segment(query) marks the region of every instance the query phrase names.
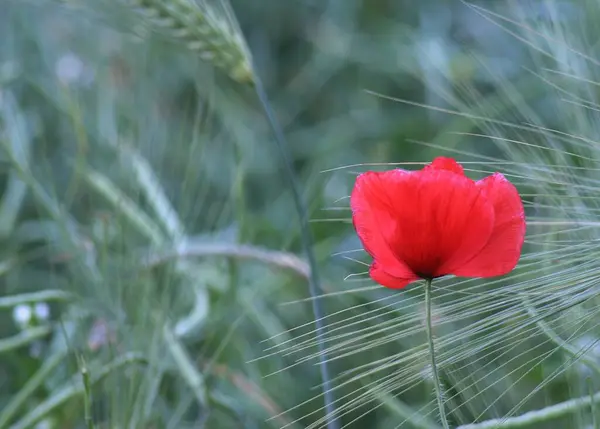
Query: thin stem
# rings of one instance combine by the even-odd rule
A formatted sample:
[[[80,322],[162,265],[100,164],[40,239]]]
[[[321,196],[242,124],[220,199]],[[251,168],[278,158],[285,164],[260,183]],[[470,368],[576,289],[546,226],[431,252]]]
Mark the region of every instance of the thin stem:
[[[74,398],[78,397],[84,393],[84,387],[82,383],[73,383],[73,380],[68,380],[64,386],[54,390],[51,396],[49,396],[31,410],[17,422],[11,426],[11,429],[31,429],[37,423],[52,413],[58,408]],[[101,381],[114,372],[124,367],[135,364],[147,364],[147,360],[144,357],[134,353],[126,353],[100,368],[90,377],[90,386],[93,386]]]
[[[8,296],[0,298],[0,309],[12,308],[18,305],[40,302],[57,301],[66,301],[70,299],[71,295],[65,292],[58,290],[41,290],[41,291]]]
[[[82,377],[83,387],[84,416],[84,417],[86,423],[87,429],[94,429],[95,427],[91,411],[92,397],[90,376],[89,371],[83,357],[79,357],[80,365],[80,372]]]
[[[254,260],[271,266],[290,270],[299,276],[305,279],[310,279],[310,266],[303,260],[297,256],[291,253],[279,251],[275,251],[256,246],[241,244],[217,243],[206,243],[193,239],[189,239],[164,250],[153,251],[142,262],[143,265],[150,268],[177,258],[204,257],[210,257],[219,256],[241,260],[245,259]]]
[[[527,412],[519,416],[493,419],[478,423],[462,425],[456,429],[505,429],[522,428],[536,425],[557,418],[561,418],[578,411],[600,400],[600,392],[589,395],[563,402],[537,410]]]
[[[589,376],[586,381],[587,381],[588,389],[590,400],[590,409],[592,422],[592,426],[590,426],[594,429],[599,429],[600,426],[598,421],[596,417],[596,401],[594,398],[593,384],[592,380]]]
[[[296,177],[288,151],[285,137],[273,112],[261,79],[257,76],[255,80],[255,90],[271,128],[286,171],[286,178],[289,184],[296,210],[299,216],[301,237],[304,250],[306,254],[310,270],[309,275],[309,290],[312,300],[312,308],[314,316],[319,355],[319,364],[322,380],[322,388],[328,429],[336,429],[340,427],[335,415],[335,409],[327,362],[327,356],[323,340],[326,330],[323,322],[324,314],[320,297],[322,293],[313,246],[313,239],[309,228],[306,205],[301,195]]]
[[[565,341],[547,324],[539,314],[529,298],[525,297],[523,299],[523,303],[529,315],[544,334],[560,348],[575,359],[579,359],[585,365],[590,369],[600,375],[600,365],[591,357],[585,354],[586,350],[578,349]],[[591,347],[587,347],[588,350]]]
[[[196,367],[183,344],[177,338],[168,326],[164,326],[163,331],[165,341],[169,351],[174,360],[183,379],[194,394],[200,406],[208,410],[208,394],[205,380],[201,372],[196,369]]]
[[[431,312],[431,298],[432,280],[427,278],[425,286],[426,323],[430,357],[435,390],[440,418],[444,429],[450,429],[447,420],[443,401],[442,390],[437,368],[434,346]]]

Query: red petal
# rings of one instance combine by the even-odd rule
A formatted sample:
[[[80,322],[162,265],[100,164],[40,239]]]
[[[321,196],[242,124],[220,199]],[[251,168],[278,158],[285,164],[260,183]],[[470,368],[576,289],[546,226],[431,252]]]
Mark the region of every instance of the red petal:
[[[370,276],[373,280],[379,284],[389,288],[396,289],[400,289],[406,287],[410,283],[419,279],[416,275],[410,278],[399,278],[392,276],[385,271],[381,264],[376,261],[374,261],[370,268],[369,272]]]
[[[520,197],[515,187],[500,173],[496,173],[477,182],[477,186],[486,191],[487,197],[495,209],[495,220],[493,232],[486,246],[470,261],[452,273],[458,276],[473,277],[492,277],[506,274],[514,269],[520,257],[526,229],[526,225],[523,205]]]
[[[381,266],[385,273],[399,279],[408,279],[414,276],[425,277],[434,277],[447,274],[471,259],[485,246],[491,234],[494,221],[494,209],[471,179],[444,169],[430,168],[415,172],[396,170],[380,173],[372,172],[359,176],[351,201],[355,226],[365,248]]]
[[[464,176],[464,171],[463,167],[452,158],[444,157],[436,157],[429,165],[425,166],[423,170],[429,170],[433,169],[450,171],[457,174]]]
[[[386,267],[386,271],[389,276],[400,278],[411,278],[415,276],[414,272],[402,261],[398,259],[391,249],[387,240],[390,234],[385,228],[393,223],[393,214],[388,209],[385,201],[384,190],[393,175],[412,174],[403,170],[393,170],[381,173],[369,171],[358,176],[352,193],[350,203],[352,210],[352,220],[358,236],[367,252],[382,265]]]

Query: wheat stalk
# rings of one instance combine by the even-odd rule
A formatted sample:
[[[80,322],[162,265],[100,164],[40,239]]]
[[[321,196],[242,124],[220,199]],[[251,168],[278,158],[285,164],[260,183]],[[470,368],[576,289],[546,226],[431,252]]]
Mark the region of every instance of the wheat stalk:
[[[127,0],[126,4],[136,10],[148,23],[173,37],[184,40],[187,48],[197,53],[204,60],[227,73],[233,79],[241,83],[254,83],[254,76],[250,55],[240,31],[233,23],[231,15],[229,21],[220,17],[207,3],[202,7],[191,0]]]

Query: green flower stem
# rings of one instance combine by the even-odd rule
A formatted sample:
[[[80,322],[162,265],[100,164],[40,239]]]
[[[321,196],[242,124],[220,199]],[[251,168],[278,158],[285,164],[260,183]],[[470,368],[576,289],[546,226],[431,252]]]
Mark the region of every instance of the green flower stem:
[[[51,395],[32,409],[17,422],[10,426],[10,429],[29,429],[33,427],[40,421],[50,415],[67,402],[84,394],[84,388],[83,383],[75,383],[71,379],[62,387],[56,388]],[[134,353],[126,353],[94,372],[90,378],[90,387],[94,386],[119,369],[136,364],[147,364],[147,361],[144,357]]]
[[[455,429],[505,429],[522,428],[531,426],[557,418],[562,417],[588,407],[593,403],[600,401],[600,392],[570,400],[560,403],[538,410],[527,412],[519,416],[513,417],[493,419],[478,423],[462,425]]]
[[[426,323],[427,336],[429,345],[429,351],[435,390],[441,423],[444,429],[449,429],[449,427],[446,416],[441,385],[438,373],[435,355],[433,334],[431,312],[431,300],[432,279],[427,279],[425,286]]]
[[[305,201],[302,196],[285,137],[272,109],[262,82],[259,77],[255,77],[255,90],[272,131],[285,168],[287,178],[300,224],[300,232],[302,243],[307,259],[309,267],[309,293],[312,299],[313,314],[315,319],[315,326],[319,355],[319,365],[322,381],[322,389],[327,425],[327,429],[340,429],[340,423],[337,417],[334,403],[333,388],[329,372],[326,347],[324,339],[326,336],[325,311],[322,305],[322,290],[318,272],[318,268],[315,253],[313,247],[313,239],[308,222],[308,212]]]
[[[79,358],[80,369],[80,373],[82,377],[83,387],[84,418],[86,423],[87,429],[94,429],[95,427],[91,411],[92,403],[92,389],[90,379],[90,374],[83,357]]]

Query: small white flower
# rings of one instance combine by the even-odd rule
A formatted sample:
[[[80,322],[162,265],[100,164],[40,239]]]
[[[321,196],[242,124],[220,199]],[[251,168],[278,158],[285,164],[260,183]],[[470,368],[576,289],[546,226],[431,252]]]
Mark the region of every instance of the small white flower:
[[[49,318],[50,314],[50,308],[48,304],[44,302],[39,302],[35,304],[34,308],[34,312],[37,318],[41,320],[46,320]]]
[[[55,66],[55,72],[59,80],[64,84],[68,84],[76,82],[80,80],[84,71],[84,63],[79,57],[72,53],[68,53],[60,57]]]
[[[13,312],[13,318],[16,323],[21,326],[25,326],[29,324],[31,320],[32,316],[32,309],[30,305],[21,304],[14,307]]]

